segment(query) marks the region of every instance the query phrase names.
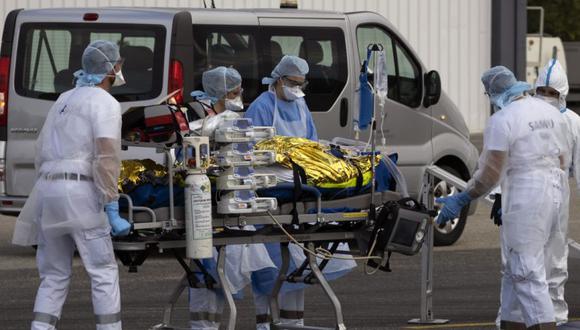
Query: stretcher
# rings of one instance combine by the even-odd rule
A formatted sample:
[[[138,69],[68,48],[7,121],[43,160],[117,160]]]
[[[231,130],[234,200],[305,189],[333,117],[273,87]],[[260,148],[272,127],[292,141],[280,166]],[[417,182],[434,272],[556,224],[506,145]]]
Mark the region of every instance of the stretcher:
[[[145,262],[151,251],[172,253],[184,270],[184,275],[170,296],[165,307],[163,322],[152,329],[179,329],[171,325],[173,308],[179,296],[188,287],[222,290],[230,313],[226,325],[227,329],[236,329],[236,308],[231,290],[226,279],[224,270],[227,245],[267,243],[276,242],[281,244],[282,262],[277,279],[270,297],[271,329],[324,329],[319,327],[281,325],[277,297],[284,282],[296,282],[321,285],[331,303],[335,316],[334,324],[330,329],[346,329],[340,303],[322,272],[329,260],[319,262],[316,255],[308,252],[305,263],[291,274],[286,274],[290,263],[289,243],[302,243],[309,251],[317,251],[321,248],[330,255],[334,254],[339,243],[348,242],[350,247],[349,254],[362,256],[375,260],[377,266],[385,263],[386,251],[373,251],[375,245],[370,243],[376,224],[376,205],[380,206],[390,201],[401,200],[400,194],[393,191],[375,192],[334,200],[323,200],[321,194],[307,186],[300,187],[310,193],[303,195],[306,199],[278,205],[275,198],[247,196],[249,200],[243,203],[243,210],[231,210],[225,201],[219,201],[217,206],[212,207],[212,244],[218,249],[217,279],[211,277],[201,262],[195,259],[185,259],[183,253],[188,243],[186,239],[186,212],[183,207],[175,206],[173,181],[175,168],[175,148],[180,147],[184,132],[173,128],[170,119],[163,129],[168,128],[168,139],[163,137],[159,130],[155,130],[156,141],[139,142],[132,138],[123,140],[123,146],[154,148],[166,155],[169,191],[169,206],[154,209],[134,204],[130,196],[122,194],[121,198],[126,200],[127,207],[123,216],[133,224],[132,234],[127,237],[113,239],[114,248],[120,260],[134,273]],[[432,239],[431,225],[433,212],[401,211],[392,232],[396,231],[398,224],[407,231],[404,237],[391,245],[416,253],[426,239]],[[242,143],[247,136],[255,137],[259,134],[243,134],[226,126],[224,131],[215,133],[215,138]],[[134,116],[127,121],[124,114],[124,132],[126,123],[138,123],[143,120]],[[185,165],[200,166],[199,150],[197,150],[196,162],[191,163],[185,158]],[[253,132],[265,135],[273,133],[267,128],[260,128]],[[329,213],[324,210],[342,208],[347,205],[350,210]],[[248,225],[259,227],[256,231],[239,230]],[[257,160],[239,153],[243,159],[251,163]],[[199,271],[205,275],[202,281],[195,275],[194,270]],[[148,131],[132,131],[134,137]],[[154,115],[158,116],[160,108],[156,106]],[[230,151],[222,148],[222,156]],[[227,176],[233,175],[233,171],[226,171]],[[188,153],[184,143],[184,155]]]
[[[217,278],[213,284],[202,283],[191,273],[191,265],[203,272],[203,267],[200,263],[185,261],[182,255],[186,245],[184,234],[184,208],[171,206],[154,209],[133,205],[130,197],[126,195],[120,196],[128,202],[128,211],[124,216],[133,223],[134,231],[132,236],[115,240],[114,245],[118,258],[134,273],[152,251],[172,253],[186,272],[170,296],[165,308],[163,322],[153,329],[178,329],[171,326],[173,308],[181,293],[189,286],[200,288],[205,287],[222,290],[230,313],[226,325],[227,329],[235,329],[236,309],[232,293],[225,279],[224,268],[226,256],[224,246],[234,244],[281,243],[282,257],[282,265],[279,278],[271,297],[277,297],[283,283],[287,281],[321,285],[331,304],[335,315],[335,324],[332,328],[345,329],[340,302],[322,273],[326,262],[318,263],[316,256],[308,255],[307,262],[311,275],[285,276],[290,262],[288,245],[291,240],[278,226],[298,225],[299,229],[293,230],[292,235],[296,241],[303,243],[310,251],[322,246],[335,253],[332,248],[328,248],[329,242],[335,248],[339,242],[348,242],[353,255],[366,253],[369,233],[372,228],[368,210],[371,200],[371,194],[362,195],[329,201],[322,201],[320,197],[298,203],[297,208],[299,214],[297,223],[290,212],[293,208],[292,203],[280,204],[276,210],[270,213],[233,215],[221,216],[215,213],[212,220],[214,229],[213,244],[218,249]],[[375,194],[375,201],[380,205],[389,201],[400,200],[400,194],[389,191]],[[277,299],[270,299],[273,329],[284,329],[288,327],[275,327],[280,321],[278,312]],[[363,210],[354,212],[323,213],[322,210],[342,207],[345,205]],[[246,231],[237,229],[248,225],[263,227],[256,231]],[[314,329],[309,326],[301,329]],[[274,223],[272,217],[279,223]]]

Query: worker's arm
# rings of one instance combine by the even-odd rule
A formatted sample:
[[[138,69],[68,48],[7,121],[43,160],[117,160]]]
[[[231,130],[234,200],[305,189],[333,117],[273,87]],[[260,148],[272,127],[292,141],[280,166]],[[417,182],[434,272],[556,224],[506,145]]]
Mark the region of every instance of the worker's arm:
[[[487,195],[490,191],[500,183],[504,171],[507,158],[507,151],[488,150],[481,154],[479,162],[479,167],[468,184],[467,191],[470,197],[474,199]]]
[[[116,139],[106,138],[96,138],[95,155],[95,159],[93,163],[93,176],[94,182],[99,192],[100,192],[103,204],[118,200],[119,197],[117,184],[120,171],[120,141]]]
[[[120,172],[121,158],[121,109],[119,104],[115,102],[103,103],[92,105],[94,106],[92,127],[94,136],[94,154],[92,174],[95,185],[100,194],[101,203],[106,204],[112,202],[117,201],[119,197],[118,190],[118,180]]]

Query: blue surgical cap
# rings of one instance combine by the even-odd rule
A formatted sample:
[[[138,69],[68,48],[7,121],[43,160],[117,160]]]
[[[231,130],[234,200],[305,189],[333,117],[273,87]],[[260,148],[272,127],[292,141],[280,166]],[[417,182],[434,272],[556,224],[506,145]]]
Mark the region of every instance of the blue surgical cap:
[[[489,97],[491,102],[499,108],[503,108],[510,104],[516,97],[520,96],[525,92],[531,89],[531,85],[525,82],[518,81],[510,70],[503,66],[496,66],[489,69],[482,74],[481,80]]]
[[[303,59],[299,57],[290,55],[285,55],[276,66],[271,73],[271,77],[267,77],[263,78],[262,83],[268,85],[273,83],[281,77],[290,76],[305,77],[309,71],[309,67],[307,62]]]
[[[202,76],[202,82],[203,88],[208,97],[214,100],[218,100],[224,98],[227,93],[242,85],[242,77],[236,69],[221,66],[204,72]]]
[[[110,41],[102,40],[97,40],[88,45],[84,51],[82,57],[82,70],[79,70],[73,74],[77,78],[76,87],[87,86],[93,86],[102,82],[105,77],[113,68],[121,59],[118,46]]]

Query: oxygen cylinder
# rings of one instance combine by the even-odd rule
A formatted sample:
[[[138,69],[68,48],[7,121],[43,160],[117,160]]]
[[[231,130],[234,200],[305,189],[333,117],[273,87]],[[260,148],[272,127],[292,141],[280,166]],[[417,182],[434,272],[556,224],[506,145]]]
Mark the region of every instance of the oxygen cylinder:
[[[186,232],[186,240],[187,246],[186,248],[187,258],[194,259],[210,258],[213,257],[212,230],[212,215],[211,192],[211,186],[209,178],[204,173],[190,173],[185,180],[185,210]]]

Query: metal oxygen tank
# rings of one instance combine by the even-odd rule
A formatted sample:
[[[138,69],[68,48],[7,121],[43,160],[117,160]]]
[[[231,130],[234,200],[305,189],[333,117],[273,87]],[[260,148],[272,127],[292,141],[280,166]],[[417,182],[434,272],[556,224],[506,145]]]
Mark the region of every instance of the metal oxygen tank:
[[[186,239],[186,252],[187,258],[194,259],[213,258],[212,223],[211,184],[205,170],[209,156],[209,141],[208,137],[184,137],[183,142],[184,162],[187,169],[187,175],[185,181],[185,205]]]

